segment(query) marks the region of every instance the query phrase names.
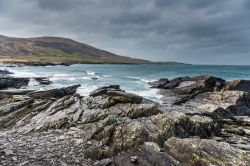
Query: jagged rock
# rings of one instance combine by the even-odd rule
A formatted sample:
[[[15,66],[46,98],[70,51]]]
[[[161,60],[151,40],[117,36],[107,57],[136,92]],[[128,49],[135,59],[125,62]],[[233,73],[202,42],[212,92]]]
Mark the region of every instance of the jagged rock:
[[[40,85],[47,85],[52,84],[52,80],[51,82],[48,78],[44,77],[34,77],[34,79],[38,82],[39,82]]]
[[[161,151],[159,150],[161,149],[159,145],[153,142],[145,142],[145,143],[137,148],[121,153],[114,157],[114,163],[110,166],[132,166],[136,165],[143,166],[150,166],[154,165],[161,166],[166,166],[170,165],[173,166],[177,166],[179,162],[177,161],[172,157],[166,153],[164,153]],[[131,162],[131,158],[135,156],[136,156],[137,159],[136,162],[137,163]]]
[[[119,104],[110,107],[106,109],[91,109],[93,110],[86,109],[84,113],[83,111],[82,118],[82,123],[90,123],[97,122],[104,119],[110,115],[116,115],[120,117],[128,117],[132,119],[134,119],[142,117],[146,117],[154,115],[161,113],[161,111],[155,105],[149,104]]]
[[[32,92],[36,91],[34,90],[19,89],[16,89],[14,90],[0,90],[1,95],[2,94],[9,95],[13,96],[11,95],[25,95]],[[1,100],[1,96],[0,98]]]
[[[40,99],[53,98],[60,98],[67,95],[72,95],[76,93],[76,90],[79,86],[80,88],[80,85],[72,85],[74,86],[65,87],[67,88],[54,89],[46,91],[38,91],[29,93],[26,95],[32,98]]]
[[[220,119],[237,115],[250,115],[250,97],[248,93],[240,91],[218,91],[214,92],[208,92],[197,95],[195,98],[189,101],[182,105],[193,109],[195,109],[194,110],[205,114],[209,114],[216,119]]]
[[[190,79],[190,77],[178,77],[180,78],[176,78],[171,80],[166,84],[159,88],[166,89],[172,89],[178,86],[181,82],[185,81],[189,81]]]
[[[170,113],[166,113],[152,116],[134,119],[131,119],[127,117],[122,118],[115,115],[111,115],[102,120],[98,121],[94,123],[87,124],[84,126],[85,136],[85,140],[94,140],[101,143],[101,146],[97,143],[88,148],[87,156],[93,159],[98,159],[103,158],[117,154],[119,152],[140,146],[145,142],[150,141],[155,142],[161,145],[168,139],[174,136],[183,137],[187,137],[193,135],[200,136],[206,138],[215,135],[217,130],[218,126],[213,124],[213,122],[209,119],[200,119],[187,116],[185,114],[174,112]],[[206,124],[212,127],[207,127]]]
[[[119,103],[131,103],[140,104],[142,102],[143,98],[143,97],[140,96],[132,93],[129,93],[117,91],[107,91],[107,96],[108,96],[115,101]]]
[[[107,166],[111,165],[112,161],[113,163],[112,159],[108,158],[104,159],[103,159],[94,163],[95,166]]]
[[[109,86],[104,86],[97,89],[91,92],[90,92],[89,96],[90,96],[94,97],[103,95],[107,93],[107,91],[111,90],[114,91],[123,91],[121,90],[119,85],[111,85]]]
[[[27,86],[30,80],[30,78],[21,78],[5,77],[1,77],[0,80],[0,89],[3,90],[1,89],[14,88],[20,88],[24,86]]]
[[[241,149],[243,149],[241,144],[245,144],[246,146],[250,144],[250,118],[246,116],[235,116],[225,119],[223,119],[221,123],[221,129],[220,134],[223,140],[224,141],[229,143]],[[244,149],[247,150],[250,152],[250,149]]]
[[[88,97],[84,97],[84,99],[83,99],[86,103],[87,104],[89,109],[99,109],[97,108],[103,109],[108,108],[116,104],[116,102],[112,99],[106,96],[98,96],[94,97],[90,96],[86,96]]]
[[[201,93],[202,93],[215,90],[219,90],[224,87],[225,82],[226,81],[222,79],[217,77],[209,76],[199,76],[195,77],[191,77],[193,78],[187,77],[181,77],[170,80],[169,82],[162,86],[160,86],[156,87],[162,89],[161,94],[165,95],[164,96],[163,100],[167,98],[170,98],[171,102],[171,104],[174,104],[179,105],[188,101],[193,98],[197,95]]]
[[[215,140],[199,139],[194,139],[190,138],[182,139],[174,137],[167,140],[164,144],[164,145],[166,152],[182,164],[193,166],[191,165],[202,165],[206,166],[211,165],[249,165],[250,163],[250,156],[244,151],[235,148],[226,143],[214,141]]]
[[[44,106],[46,107],[41,107],[36,110],[37,112],[39,109],[39,113],[31,117],[30,116],[26,117],[17,123],[22,124],[18,127],[23,126],[20,131],[27,131],[25,132],[36,131],[45,131],[49,129],[56,129],[60,128],[73,126],[79,120],[82,113],[86,107],[78,95],[75,95],[71,96],[66,96],[56,101],[47,103]],[[25,120],[30,122],[25,125],[23,125]]]
[[[149,84],[151,87],[152,88],[160,88],[164,86],[165,84],[169,83],[169,80],[166,78],[160,78],[162,79],[157,80],[159,81],[149,82]]]
[[[10,74],[14,74],[15,73],[5,70],[0,70],[0,76],[5,76]]]
[[[19,132],[13,132],[14,139],[10,139],[19,153],[24,144],[30,147],[28,143],[17,144],[15,142],[28,136],[39,135],[46,142],[33,141],[32,147],[37,146],[34,142],[38,142],[50,147],[54,152],[56,147],[60,146],[69,145],[71,148],[66,148],[70,153],[60,152],[59,161],[52,164],[62,164],[67,155],[72,155],[71,151],[77,148],[77,155],[80,151],[83,158],[99,159],[109,158],[113,161],[109,165],[131,165],[135,164],[142,165],[192,165],[193,163],[199,165],[206,164],[210,162],[215,165],[226,165],[230,164],[235,165],[240,161],[244,165],[249,164],[246,158],[248,157],[242,150],[245,144],[245,150],[248,151],[249,137],[250,130],[249,126],[250,122],[249,117],[245,116],[250,114],[249,108],[250,98],[247,92],[227,90],[223,90],[224,86],[224,81],[214,77],[185,77],[176,79],[171,81],[176,84],[173,89],[164,89],[167,104],[160,106],[150,102],[142,102],[142,97],[122,91],[118,86],[108,86],[97,90],[90,96],[82,97],[76,93],[77,85],[65,88],[39,92],[33,92],[26,95],[12,96],[12,94],[6,94],[0,93],[0,127],[1,131],[11,129]],[[3,145],[9,147],[6,143],[10,137],[4,132],[0,132],[0,154],[3,149]],[[187,97],[191,97],[180,105],[173,105],[171,102]],[[40,158],[47,159],[55,158],[56,153],[45,153]],[[20,162],[30,161],[29,158],[21,159],[17,156],[18,161],[10,160],[17,163],[20,160]],[[214,141],[212,139],[233,144],[233,147],[227,144]],[[22,154],[24,156],[28,156],[37,160],[39,156],[33,156]],[[74,158],[74,164],[84,160]],[[209,139],[204,141],[197,137]],[[47,138],[48,135],[56,139]],[[93,164],[90,160],[87,165]],[[61,143],[53,146],[55,142]],[[44,149],[40,149],[37,151],[44,151]],[[231,158],[227,156],[236,155]],[[234,115],[244,115],[243,117]],[[224,145],[226,149],[221,149]]]
[[[225,90],[242,91],[249,92],[250,94],[250,81],[248,80],[231,80],[233,81],[229,81],[225,87]]]

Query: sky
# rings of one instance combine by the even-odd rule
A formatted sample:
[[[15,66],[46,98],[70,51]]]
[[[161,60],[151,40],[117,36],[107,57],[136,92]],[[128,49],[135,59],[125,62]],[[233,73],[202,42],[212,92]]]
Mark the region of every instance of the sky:
[[[250,65],[250,0],[0,0],[0,34],[13,37],[55,36],[66,37],[121,55],[156,61],[175,61],[194,64],[231,64]]]

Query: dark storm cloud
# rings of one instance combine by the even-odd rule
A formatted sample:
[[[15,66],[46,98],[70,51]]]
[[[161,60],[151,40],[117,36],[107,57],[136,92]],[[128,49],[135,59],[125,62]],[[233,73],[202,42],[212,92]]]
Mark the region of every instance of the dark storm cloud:
[[[33,36],[48,35],[69,37],[119,54],[124,55],[155,60],[173,60],[191,63],[250,64],[250,0],[152,0],[18,0],[14,1],[6,0],[0,0],[0,33],[12,36]]]

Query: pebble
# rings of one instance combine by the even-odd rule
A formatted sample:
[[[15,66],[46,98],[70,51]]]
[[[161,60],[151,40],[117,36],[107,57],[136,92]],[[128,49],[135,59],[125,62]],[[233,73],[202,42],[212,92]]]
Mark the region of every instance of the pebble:
[[[4,153],[7,155],[13,155],[14,154],[13,150],[12,150],[6,149],[8,150],[4,150]]]
[[[92,142],[91,141],[87,141],[87,145],[92,145]]]
[[[62,140],[66,139],[64,138],[66,137],[62,135],[57,139]]]
[[[76,145],[78,145],[78,146],[82,144],[83,144],[84,140],[82,139],[77,139],[76,141]]]
[[[107,166],[111,164],[112,162],[113,161],[109,158],[108,158],[101,160],[94,163],[94,165],[99,166]]]
[[[131,162],[133,163],[137,163],[138,159],[138,156],[131,156]]]
[[[17,158],[15,157],[10,158],[14,161],[17,161]]]

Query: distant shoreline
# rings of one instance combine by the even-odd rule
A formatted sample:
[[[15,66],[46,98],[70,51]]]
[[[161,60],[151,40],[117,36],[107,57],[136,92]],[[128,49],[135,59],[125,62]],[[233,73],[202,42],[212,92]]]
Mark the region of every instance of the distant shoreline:
[[[136,65],[153,64],[157,64],[162,65],[160,64],[171,65],[192,65],[190,64],[181,63],[175,62],[157,62],[139,63],[131,63],[111,62],[35,62],[24,60],[19,60],[7,59],[9,60],[4,59],[0,59],[0,64],[21,65],[20,66],[24,65],[29,66],[58,66],[56,65],[68,66],[76,64],[105,64],[122,65]]]

